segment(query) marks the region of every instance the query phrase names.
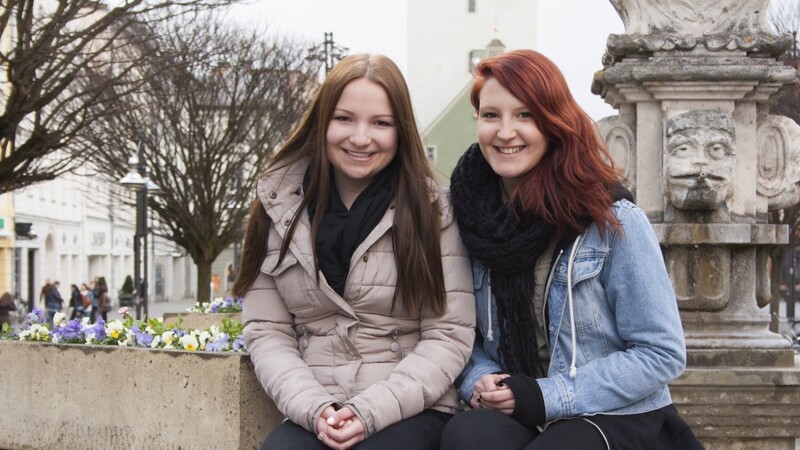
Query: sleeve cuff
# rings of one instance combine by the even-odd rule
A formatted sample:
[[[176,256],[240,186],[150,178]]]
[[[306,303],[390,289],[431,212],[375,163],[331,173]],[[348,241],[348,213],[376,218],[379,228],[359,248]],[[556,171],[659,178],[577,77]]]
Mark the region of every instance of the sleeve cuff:
[[[531,428],[546,423],[546,412],[544,400],[542,392],[535,378],[526,375],[518,374],[514,374],[502,380],[502,384],[508,385],[514,395],[515,405],[511,416],[525,426]]]

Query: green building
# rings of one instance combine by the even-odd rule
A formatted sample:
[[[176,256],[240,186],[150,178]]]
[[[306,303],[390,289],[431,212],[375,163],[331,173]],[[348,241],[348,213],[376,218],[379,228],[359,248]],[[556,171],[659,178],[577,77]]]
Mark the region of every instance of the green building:
[[[459,159],[469,146],[477,141],[476,123],[477,115],[470,101],[471,82],[463,87],[452,101],[445,107],[422,133],[422,138],[425,145],[428,158],[432,161],[439,177],[442,182],[449,185],[450,175]],[[472,51],[469,56],[470,72],[481,59],[502,53],[505,47],[499,39],[492,39],[486,49]]]

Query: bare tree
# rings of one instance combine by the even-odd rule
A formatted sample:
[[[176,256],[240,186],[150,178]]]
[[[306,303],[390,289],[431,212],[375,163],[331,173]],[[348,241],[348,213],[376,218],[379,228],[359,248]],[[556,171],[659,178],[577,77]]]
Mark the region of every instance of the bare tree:
[[[280,38],[265,38],[266,32],[244,31],[225,26],[215,15],[202,15],[190,21],[172,21],[155,30],[159,37],[147,51],[146,81],[142,92],[119,101],[101,103],[100,122],[92,138],[97,167],[113,180],[119,180],[127,171],[126,160],[134,151],[134,138],[142,135],[149,178],[165,192],[148,200],[149,209],[154,212],[157,224],[155,232],[185,249],[198,267],[197,296],[202,301],[210,297],[211,265],[222,251],[241,239],[248,206],[255,190],[255,184],[273,153],[305,110],[311,88],[315,85],[319,66],[305,57],[305,45]]]
[[[85,142],[80,134],[98,118],[91,113],[92,106],[112,92],[122,95],[134,88],[127,74],[139,65],[139,58],[113,60],[109,55],[132,46],[141,47],[150,36],[136,31],[144,20],[159,20],[176,15],[196,13],[201,10],[230,3],[236,0],[121,0],[112,2],[111,9],[98,0],[0,0],[0,73],[4,79],[0,89],[0,193],[54,178],[76,166],[87,156]],[[102,83],[80,83],[86,76],[98,71],[116,75],[106,77]]]

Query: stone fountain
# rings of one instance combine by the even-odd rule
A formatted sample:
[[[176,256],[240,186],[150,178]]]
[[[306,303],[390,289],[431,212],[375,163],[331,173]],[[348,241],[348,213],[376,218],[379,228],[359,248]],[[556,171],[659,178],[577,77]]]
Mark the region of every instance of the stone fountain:
[[[794,44],[792,35],[777,36],[768,28],[766,14],[769,0],[610,0],[625,24],[625,35],[609,35],[603,69],[595,75],[592,90],[620,112],[598,122],[599,129],[638,204],[649,216],[660,242],[677,297],[686,336],[689,363],[686,373],[671,386],[674,401],[708,449],[744,450],[779,449],[794,450],[800,431],[800,368],[789,340],[769,331],[770,280],[768,258],[770,247],[788,243],[788,227],[768,223],[768,212],[800,203],[800,126],[788,118],[768,114],[768,106],[783,87],[795,81],[795,70],[780,63],[776,58]]]

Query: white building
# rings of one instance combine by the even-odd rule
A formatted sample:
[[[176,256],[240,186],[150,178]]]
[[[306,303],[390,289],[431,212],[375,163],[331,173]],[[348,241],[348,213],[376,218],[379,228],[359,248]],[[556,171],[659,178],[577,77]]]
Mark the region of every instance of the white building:
[[[112,304],[116,305],[117,295],[127,275],[133,277],[134,259],[133,243],[135,219],[133,209],[123,205],[112,196],[112,190],[121,191],[121,187],[102,181],[96,176],[69,174],[55,180],[38,184],[13,192],[13,199],[16,224],[31,224],[31,237],[16,237],[14,251],[12,276],[12,288],[23,300],[39,302],[39,292],[46,281],[61,281],[60,292],[66,301],[69,297],[71,284],[89,283],[95,277],[106,277]],[[146,279],[155,281],[148,284],[148,297],[151,302],[181,300],[193,297],[196,280],[196,271],[190,259],[177,250],[173,244],[151,234],[148,243],[148,273]]]

